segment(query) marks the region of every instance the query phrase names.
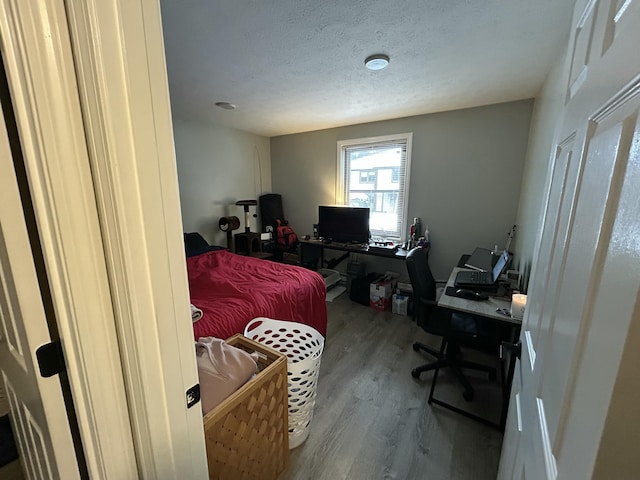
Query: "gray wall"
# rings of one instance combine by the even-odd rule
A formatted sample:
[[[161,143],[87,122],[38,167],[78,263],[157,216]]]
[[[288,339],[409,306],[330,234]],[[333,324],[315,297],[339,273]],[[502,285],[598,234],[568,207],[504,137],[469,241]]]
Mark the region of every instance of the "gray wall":
[[[237,200],[256,199],[262,193],[270,191],[271,185],[271,169],[269,139],[264,137],[228,128],[224,128],[202,123],[174,119],[173,121],[183,228],[185,232],[199,231],[210,243],[226,246],[226,235],[218,229],[219,217],[233,215],[238,216],[241,222],[241,231],[244,226],[244,209],[235,205]],[[257,219],[252,219],[252,231],[257,231]],[[250,213],[256,213],[256,208],[251,206]]]
[[[523,286],[525,291],[528,284],[528,278],[531,270],[533,253],[541,222],[544,204],[546,196],[549,166],[553,158],[552,146],[554,132],[562,110],[565,92],[562,80],[563,69],[566,58],[563,54],[551,70],[540,93],[536,99],[532,120],[529,147],[527,153],[517,217],[518,231],[515,237],[515,251],[514,266],[523,273]]]
[[[317,205],[335,203],[337,159],[337,141],[413,131],[413,142],[409,199],[409,217],[420,217],[429,227],[432,245],[430,263],[436,277],[445,279],[462,253],[472,251],[475,246],[491,247],[495,244],[504,246],[506,235],[516,221],[533,101],[533,99],[490,106],[425,115],[271,138],[271,157],[273,190],[282,194],[285,214],[298,235],[310,234],[317,219]],[[391,261],[370,266],[369,270],[405,270],[403,265]],[[359,259],[364,263],[371,263],[371,257]]]

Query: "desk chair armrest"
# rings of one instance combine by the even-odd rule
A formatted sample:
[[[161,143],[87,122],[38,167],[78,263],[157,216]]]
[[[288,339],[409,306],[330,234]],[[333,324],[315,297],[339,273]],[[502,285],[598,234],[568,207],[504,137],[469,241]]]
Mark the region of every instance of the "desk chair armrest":
[[[452,314],[456,313],[455,311],[446,307],[440,306],[436,300],[431,300],[419,297],[420,304],[430,309],[432,315],[440,318],[441,320],[447,318],[451,317]]]
[[[431,300],[420,297],[418,300],[424,305],[427,306],[429,306],[440,309],[441,308],[438,304],[436,300]]]
[[[434,282],[436,286],[436,301],[439,301],[442,295],[444,294],[445,290],[445,286],[447,283],[447,281],[439,280],[434,280]]]
[[[437,300],[432,300],[421,298],[419,298],[420,303],[425,306],[431,308],[432,314],[443,316],[443,315],[448,316],[455,315],[453,314],[471,318],[476,318],[476,316],[472,314],[461,313],[447,307],[442,306],[438,304]]]

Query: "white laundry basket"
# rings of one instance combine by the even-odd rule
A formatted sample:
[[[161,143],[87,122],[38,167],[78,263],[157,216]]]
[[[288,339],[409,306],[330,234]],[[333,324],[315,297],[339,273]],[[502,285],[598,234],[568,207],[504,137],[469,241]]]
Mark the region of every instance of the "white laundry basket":
[[[262,317],[254,318],[245,328],[244,336],[284,354],[287,358],[288,382],[288,405],[289,449],[295,448],[304,442],[308,436],[315,403],[317,381],[320,367],[321,356],[324,346],[324,338],[318,331],[309,326],[295,322],[275,320]]]

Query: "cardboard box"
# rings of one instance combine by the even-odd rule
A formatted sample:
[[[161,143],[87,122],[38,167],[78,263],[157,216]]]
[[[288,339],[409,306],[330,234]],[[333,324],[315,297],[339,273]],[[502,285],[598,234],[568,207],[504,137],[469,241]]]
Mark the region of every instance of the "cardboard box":
[[[396,294],[392,294],[392,313],[402,315],[408,315],[409,297],[408,295]]]
[[[391,297],[397,282],[397,274],[393,274],[393,272],[386,272],[385,275],[379,278],[370,284],[369,297],[369,306],[380,311],[390,310],[391,304]]]

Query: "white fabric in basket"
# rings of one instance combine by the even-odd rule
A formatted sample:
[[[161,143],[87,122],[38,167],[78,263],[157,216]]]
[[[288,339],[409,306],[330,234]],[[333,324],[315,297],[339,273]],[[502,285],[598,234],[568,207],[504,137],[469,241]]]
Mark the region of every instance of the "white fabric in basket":
[[[199,380],[200,384],[202,409],[204,415],[214,408],[244,384],[255,374],[257,367],[256,361],[248,352],[232,346],[217,338],[211,337],[202,337],[195,342]]]

